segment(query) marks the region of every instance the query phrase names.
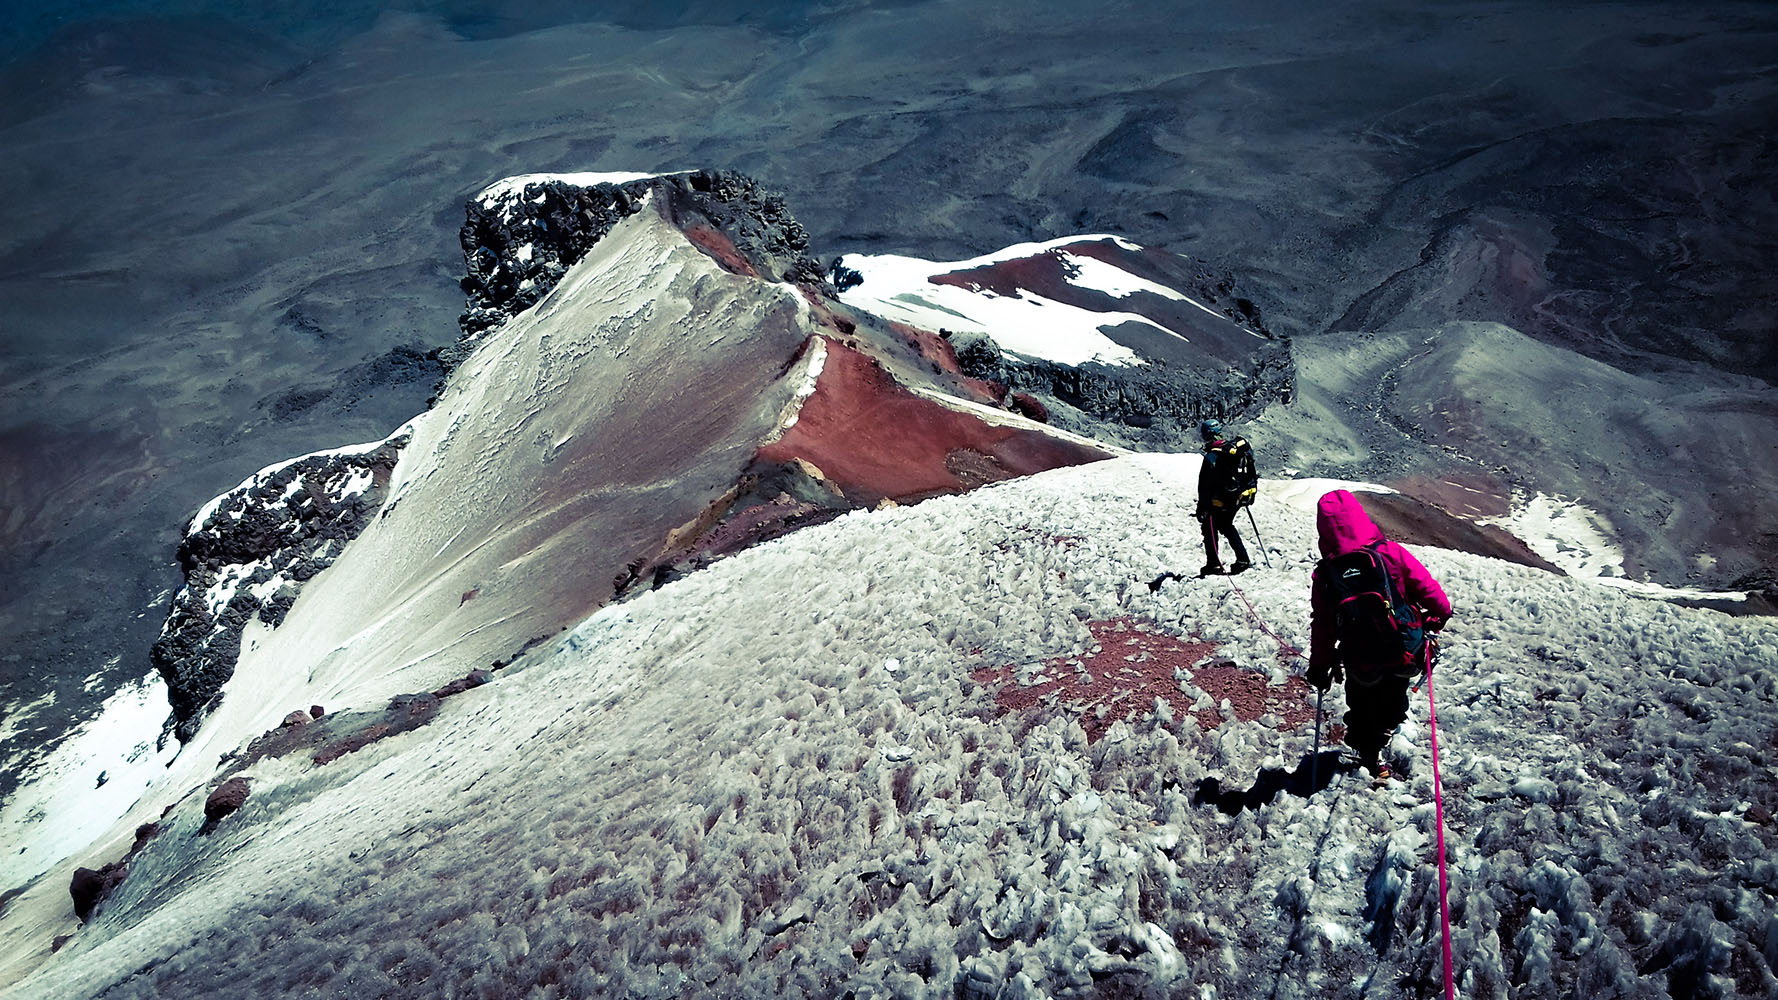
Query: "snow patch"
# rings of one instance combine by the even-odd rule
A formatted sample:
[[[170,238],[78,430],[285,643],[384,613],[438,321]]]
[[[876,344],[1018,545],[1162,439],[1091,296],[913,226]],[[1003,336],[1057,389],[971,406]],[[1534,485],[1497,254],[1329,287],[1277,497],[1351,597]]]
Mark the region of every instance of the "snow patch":
[[[555,182],[577,187],[590,187],[603,184],[618,185],[650,180],[658,177],[681,176],[691,171],[641,172],[613,172],[532,173],[510,176],[495,182],[478,193],[475,200],[487,205],[510,198],[521,196],[527,188],[534,185]]]
[[[811,338],[807,361],[804,367],[802,379],[792,398],[786,405],[773,440],[781,438],[783,433],[795,426],[799,419],[802,406],[816,392],[820,376],[824,368],[827,357],[826,339],[817,336]]]
[[[1482,524],[1498,525],[1523,540],[1532,550],[1578,580],[1611,586],[1639,596],[1667,599],[1724,600],[1745,601],[1746,592],[1721,592],[1690,588],[1672,588],[1632,579],[1625,574],[1623,549],[1614,541],[1615,530],[1606,517],[1576,500],[1540,493],[1520,493],[1513,495],[1510,513],[1503,517],[1477,520]]]
[[[104,702],[97,717],[77,728],[42,761],[21,776],[21,785],[0,810],[0,842],[9,846],[0,856],[0,885],[11,887],[25,882],[91,843],[132,806],[177,753],[176,747],[157,752],[154,747],[167,711],[167,688],[160,676],[153,672],[120,688]]]
[[[1094,362],[1110,365],[1139,366],[1148,363],[1129,348],[1117,343],[1103,332],[1103,328],[1138,322],[1175,337],[1180,336],[1146,317],[1128,312],[1097,312],[1051,300],[1027,290],[1012,297],[932,282],[931,276],[1046,252],[1054,246],[1104,237],[1076,237],[1044,244],[1026,244],[967,261],[937,262],[896,255],[848,255],[841,264],[859,272],[864,281],[838,296],[848,305],[882,317],[932,331],[945,330],[989,336],[1005,353],[1071,366]]]

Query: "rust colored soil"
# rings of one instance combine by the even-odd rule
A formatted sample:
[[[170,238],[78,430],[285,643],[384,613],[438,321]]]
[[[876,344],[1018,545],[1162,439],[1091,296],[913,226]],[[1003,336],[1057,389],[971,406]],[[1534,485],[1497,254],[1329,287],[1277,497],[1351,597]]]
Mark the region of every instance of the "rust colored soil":
[[[990,405],[998,405],[1006,398],[1006,387],[997,383],[964,375],[952,342],[936,333],[902,323],[890,321],[885,323],[890,331],[901,337],[918,351],[923,358],[954,378],[959,386],[975,400]]]
[[[759,277],[757,271],[738,250],[726,235],[710,226],[702,225],[693,225],[683,229],[688,240],[731,272],[752,277]]]
[[[871,507],[885,498],[905,503],[936,495],[961,492],[990,482],[1109,458],[1109,453],[1033,430],[991,424],[908,392],[868,356],[827,340],[827,357],[814,394],[804,403],[796,423],[778,440],[757,453],[762,461],[788,463],[800,458],[814,465],[854,503]]]
[[[992,689],[999,712],[1066,713],[1077,717],[1090,742],[1100,739],[1114,722],[1140,718],[1152,711],[1157,698],[1167,704],[1175,719],[1191,715],[1206,730],[1221,724],[1220,705],[1226,699],[1239,719],[1252,722],[1270,713],[1278,717],[1282,731],[1314,722],[1313,688],[1294,676],[1283,687],[1270,687],[1266,673],[1236,667],[1226,661],[1208,662],[1218,649],[1217,644],[1153,632],[1149,626],[1126,617],[1087,623],[1095,644],[1089,652],[1045,660],[1028,685],[1019,683],[1017,665],[1009,664],[975,670],[972,679]],[[1199,717],[1190,711],[1196,697],[1187,695],[1183,681],[1208,693],[1218,706]]]

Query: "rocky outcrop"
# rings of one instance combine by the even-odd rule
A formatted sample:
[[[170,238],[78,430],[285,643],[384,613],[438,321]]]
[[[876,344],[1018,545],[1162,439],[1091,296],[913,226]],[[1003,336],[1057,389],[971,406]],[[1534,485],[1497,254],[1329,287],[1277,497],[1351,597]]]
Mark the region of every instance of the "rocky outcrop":
[[[1187,433],[1195,441],[1195,424],[1206,416],[1235,422],[1253,419],[1272,403],[1289,403],[1295,396],[1296,367],[1288,341],[1260,341],[1248,362],[1219,369],[1153,363],[1140,367],[1094,363],[1067,365],[1006,355],[987,337],[950,335],[967,376],[1000,383],[1029,399],[1059,401],[1095,421],[1143,431],[1153,428],[1165,436]]]
[[[400,433],[387,440],[359,448],[320,453],[268,468],[210,504],[194,518],[177,554],[187,579],[151,652],[152,663],[167,682],[172,711],[162,738],[174,734],[183,742],[192,738],[206,713],[215,707],[240,655],[241,633],[254,618],[274,628],[280,626],[302,584],[331,564],[382,505],[391,470],[408,437]]]
[[[791,215],[783,198],[745,175],[729,171],[699,171],[611,182],[579,183],[570,175],[512,179],[490,187],[469,203],[459,237],[468,271],[459,283],[469,298],[460,320],[461,339],[440,355],[447,370],[454,368],[486,333],[543,299],[578,261],[622,219],[637,213],[654,193],[667,199],[669,215],[699,246],[734,270],[744,269],[761,276],[819,283],[825,280],[822,265],[807,256],[808,236]]]
[[[96,870],[84,867],[76,868],[70,883],[70,893],[75,914],[83,923],[90,919],[97,906],[127,878],[128,873],[127,864],[113,861]]]

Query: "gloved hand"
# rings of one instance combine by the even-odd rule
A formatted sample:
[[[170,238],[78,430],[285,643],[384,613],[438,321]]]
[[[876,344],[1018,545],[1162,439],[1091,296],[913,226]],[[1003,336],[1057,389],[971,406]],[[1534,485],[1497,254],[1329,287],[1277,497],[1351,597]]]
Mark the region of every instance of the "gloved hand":
[[[1439,617],[1429,615],[1423,619],[1423,625],[1426,630],[1430,632],[1437,632],[1442,631],[1446,624],[1446,619]]]
[[[1243,507],[1251,505],[1256,497],[1257,488],[1249,488],[1241,493],[1238,501],[1238,505]]]
[[[1341,679],[1343,673],[1338,664],[1311,665],[1306,674],[1307,681],[1318,690],[1325,691],[1329,689],[1333,681]]]

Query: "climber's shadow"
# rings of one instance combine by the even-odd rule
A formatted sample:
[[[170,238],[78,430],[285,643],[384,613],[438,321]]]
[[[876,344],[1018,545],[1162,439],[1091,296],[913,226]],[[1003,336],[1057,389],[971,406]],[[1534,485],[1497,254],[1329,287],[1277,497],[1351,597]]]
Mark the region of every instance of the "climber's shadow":
[[[1270,803],[1283,791],[1304,798],[1326,788],[1336,774],[1352,770],[1358,764],[1346,759],[1336,747],[1322,747],[1318,755],[1304,755],[1294,769],[1265,769],[1260,771],[1253,786],[1245,790],[1224,790],[1218,778],[1207,778],[1199,782],[1192,801],[1194,805],[1213,805],[1223,812],[1231,815]]]

